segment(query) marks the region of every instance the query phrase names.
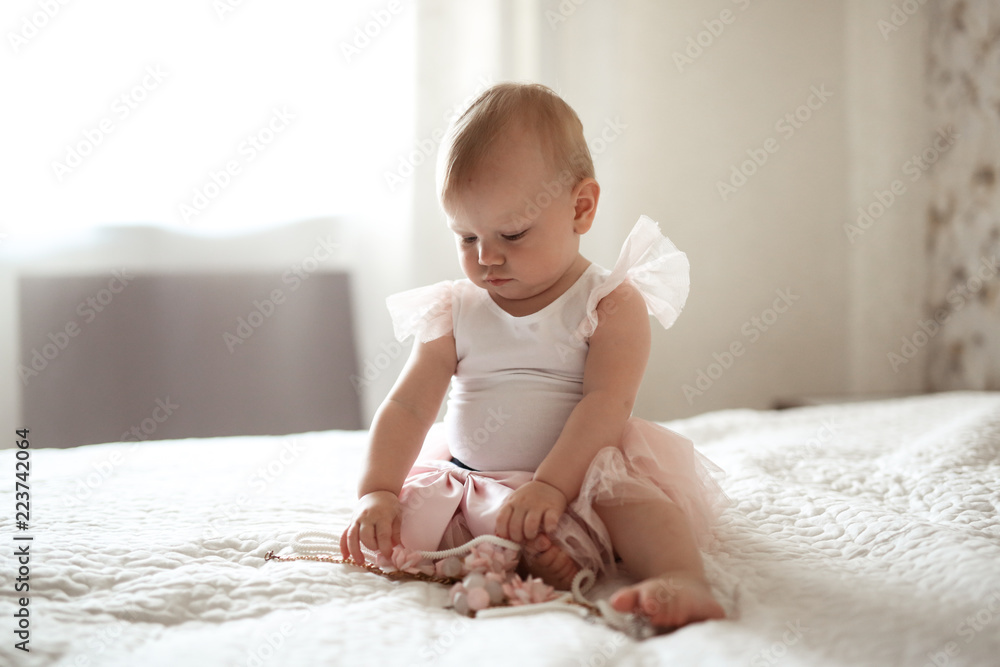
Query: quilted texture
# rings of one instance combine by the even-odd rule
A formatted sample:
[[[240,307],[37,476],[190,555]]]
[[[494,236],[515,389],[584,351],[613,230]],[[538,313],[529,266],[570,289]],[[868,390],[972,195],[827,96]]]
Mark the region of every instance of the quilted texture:
[[[13,650],[13,451],[0,452],[3,552],[0,585],[0,663],[22,665],[464,665],[503,662],[522,665],[934,665],[994,665],[1000,646],[1000,393],[953,393],[884,402],[806,408],[782,412],[722,411],[668,424],[691,439],[728,473],[722,483],[734,504],[724,515],[705,566],[731,619],[695,625],[641,642],[560,611],[513,618],[465,619],[446,609],[445,587],[421,582],[395,583],[348,566],[309,562],[264,562],[265,552],[287,547],[298,530],[338,531],[348,520],[366,434],[353,432],[95,445],[69,450],[32,450],[31,654]],[[594,594],[606,594],[617,582],[604,582]]]

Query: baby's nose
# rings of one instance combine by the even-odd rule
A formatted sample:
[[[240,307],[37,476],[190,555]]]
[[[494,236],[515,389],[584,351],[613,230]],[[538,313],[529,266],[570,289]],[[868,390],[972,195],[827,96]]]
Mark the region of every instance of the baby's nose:
[[[503,263],[503,255],[491,244],[481,242],[479,246],[479,263],[484,266],[488,266],[499,265]]]

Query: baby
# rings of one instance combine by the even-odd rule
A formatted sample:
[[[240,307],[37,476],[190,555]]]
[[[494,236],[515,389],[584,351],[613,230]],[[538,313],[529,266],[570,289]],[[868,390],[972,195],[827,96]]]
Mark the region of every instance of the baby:
[[[708,538],[722,493],[709,476],[691,442],[667,428],[630,416],[650,350],[649,313],[668,328],[680,312],[688,293],[688,259],[643,216],[630,233],[614,270],[602,269],[579,254],[580,238],[594,223],[600,192],[579,117],[563,100],[545,86],[505,83],[487,90],[457,119],[442,143],[438,174],[439,198],[454,236],[465,280],[447,281],[388,298],[397,338],[416,337],[409,361],[375,417],[356,510],[340,541],[342,553],[363,564],[362,546],[388,555],[395,544],[426,551],[456,546],[480,534],[495,534],[522,544],[526,570],[565,591],[581,567],[611,573],[618,557],[637,582],[616,592],[609,601],[618,611],[641,613],[657,626],[672,627],[725,616],[706,581],[698,545]],[[445,423],[433,424],[450,385]]]

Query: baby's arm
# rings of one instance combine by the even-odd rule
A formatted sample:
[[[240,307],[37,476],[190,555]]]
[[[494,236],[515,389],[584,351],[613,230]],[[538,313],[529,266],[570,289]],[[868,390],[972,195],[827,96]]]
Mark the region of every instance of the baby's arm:
[[[583,398],[573,410],[553,448],[538,467],[531,482],[521,487],[509,497],[498,516],[497,534],[518,541],[534,538],[540,530],[551,532],[568,502],[577,496],[590,463],[601,448],[618,445],[630,414],[648,359],[651,334],[645,302],[634,286],[624,283],[602,300],[598,307],[599,324],[590,339],[583,381]]]
[[[398,497],[403,483],[438,413],[457,363],[454,337],[447,335],[426,343],[416,342],[406,365],[389,394],[376,413],[372,424],[368,452],[358,489],[359,502],[349,525],[341,537],[341,552],[359,563],[366,562],[360,545],[389,554],[394,544],[398,544],[402,514]]]

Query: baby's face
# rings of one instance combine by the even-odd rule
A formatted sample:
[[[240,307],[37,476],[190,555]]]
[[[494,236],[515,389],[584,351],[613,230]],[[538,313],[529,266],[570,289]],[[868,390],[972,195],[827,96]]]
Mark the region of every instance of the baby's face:
[[[575,222],[575,202],[572,179],[568,172],[558,173],[547,163],[540,147],[529,133],[513,130],[497,141],[498,147],[476,172],[457,189],[446,207],[449,225],[456,235],[459,258],[466,276],[475,284],[489,291],[502,306],[505,300],[530,299],[564,283],[565,277],[579,258],[579,235],[587,230]]]

